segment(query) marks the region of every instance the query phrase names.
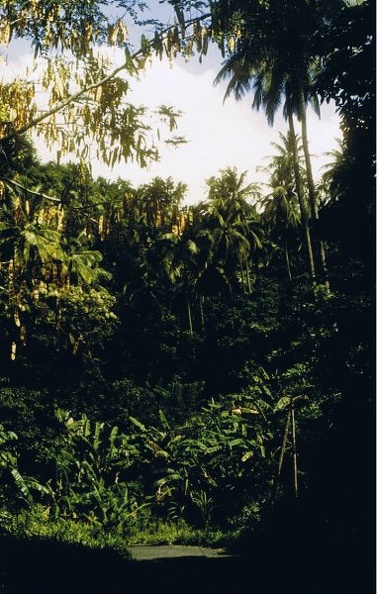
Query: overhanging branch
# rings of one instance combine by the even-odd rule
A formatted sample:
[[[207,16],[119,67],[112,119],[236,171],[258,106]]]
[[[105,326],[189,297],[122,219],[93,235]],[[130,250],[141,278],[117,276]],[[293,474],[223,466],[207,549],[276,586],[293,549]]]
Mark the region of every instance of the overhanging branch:
[[[53,115],[61,111],[73,102],[87,93],[102,86],[117,76],[121,72],[129,69],[132,62],[138,58],[147,55],[148,50],[150,51],[156,41],[156,37],[145,42],[143,46],[133,54],[129,55],[124,63],[115,69],[108,75],[99,81],[92,84],[81,89],[53,107],[48,111],[31,120],[29,123],[20,128],[9,133],[0,139],[0,144],[25,133]],[[212,15],[209,13],[186,21],[185,28],[209,18]],[[169,31],[173,30],[178,25],[170,25],[158,34],[162,41]]]

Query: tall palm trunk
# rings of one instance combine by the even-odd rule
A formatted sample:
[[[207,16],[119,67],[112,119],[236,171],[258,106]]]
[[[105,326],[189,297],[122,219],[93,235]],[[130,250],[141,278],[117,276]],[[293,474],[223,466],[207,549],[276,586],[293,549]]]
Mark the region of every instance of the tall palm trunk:
[[[302,224],[304,233],[310,273],[312,284],[314,285],[316,281],[316,277],[314,260],[313,251],[308,220],[308,216],[303,193],[303,189],[300,174],[299,157],[296,140],[296,137],[293,118],[293,114],[290,112],[288,116],[290,134],[292,139],[292,146],[293,162],[295,182],[296,190],[299,202]]]
[[[242,284],[243,292],[245,294],[251,294],[252,290],[251,289],[251,283],[249,266],[248,261],[246,256],[243,256],[241,260],[239,262],[239,266]]]
[[[189,329],[190,335],[193,336],[193,324],[192,319],[191,306],[189,298],[187,300],[187,310]]]
[[[312,217],[315,222],[319,220],[319,215],[317,198],[313,176],[311,160],[309,150],[307,126],[306,110],[305,105],[304,98],[303,96],[300,107],[300,115],[302,135],[302,142],[306,168],[307,181],[311,214]],[[325,247],[323,241],[320,239],[318,243],[318,255],[320,263],[320,267],[322,275],[322,279],[328,292],[329,292],[329,287],[328,272],[327,268]]]
[[[280,450],[280,454],[275,485],[273,492],[275,498],[278,493],[280,479],[284,458],[288,437],[290,427],[291,417],[291,409],[289,409],[286,420],[281,449]]]
[[[289,256],[288,245],[287,236],[285,239],[285,244],[284,249],[285,259],[288,277],[291,284],[292,282],[292,277],[290,260]]]
[[[247,293],[245,277],[245,273],[244,269],[243,264],[240,260],[238,264],[238,265],[240,273],[240,277],[242,286],[242,290],[245,295]]]
[[[292,448],[293,460],[294,482],[294,492],[296,499],[298,496],[298,464],[297,459],[298,455],[297,452],[296,435],[295,412],[294,405],[291,401],[291,414],[292,436]]]
[[[248,294],[251,294],[252,292],[251,280],[250,275],[250,269],[248,260],[246,256],[245,257],[245,266],[246,272],[247,284]]]
[[[201,327],[203,334],[205,330],[205,324],[204,309],[203,305],[204,299],[204,297],[201,293],[199,296],[199,305],[200,311]]]

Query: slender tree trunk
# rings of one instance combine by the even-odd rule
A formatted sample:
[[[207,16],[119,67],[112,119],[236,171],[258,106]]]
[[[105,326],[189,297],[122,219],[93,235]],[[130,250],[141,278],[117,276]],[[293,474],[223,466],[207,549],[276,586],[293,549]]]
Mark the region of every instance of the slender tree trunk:
[[[274,491],[275,497],[278,491],[281,472],[283,463],[286,445],[288,440],[288,436],[291,418],[291,410],[288,411],[287,417],[284,431],[282,444],[280,452],[277,475],[276,479],[276,483]]]
[[[243,292],[245,294],[251,294],[251,283],[249,265],[246,256],[244,256],[242,262],[240,259],[239,264],[239,266],[242,284]]]
[[[243,293],[246,294],[247,290],[246,291],[245,273],[243,265],[240,260],[239,263],[239,267]]]
[[[292,447],[293,459],[294,481],[294,489],[295,497],[298,498],[298,476],[297,453],[296,436],[295,415],[295,411],[294,406],[292,401],[291,406],[291,412],[292,434]]]
[[[285,258],[287,271],[290,283],[292,283],[292,276],[290,262],[288,250],[287,239],[285,242]]]
[[[200,313],[201,325],[202,331],[204,334],[205,328],[204,308],[204,306],[203,308],[204,296],[200,294],[199,299],[199,303]]]
[[[292,140],[292,148],[295,183],[300,208],[302,224],[304,233],[310,273],[312,285],[316,284],[316,278],[313,251],[309,227],[307,210],[304,198],[299,165],[299,156],[297,148],[295,131],[293,118],[293,114],[289,113],[288,117],[289,123],[289,128]]]
[[[251,294],[252,292],[251,282],[250,275],[250,270],[249,263],[247,257],[245,257],[246,276],[247,280],[248,293]]]
[[[309,149],[307,126],[307,121],[305,104],[303,98],[300,108],[300,113],[302,136],[302,142],[306,168],[307,181],[309,196],[309,200],[312,218],[315,222],[319,220],[318,204],[314,181],[313,176],[311,159]],[[323,241],[320,239],[318,243],[320,266],[322,273],[322,278],[328,293],[330,291],[328,276],[325,247]]]
[[[189,299],[187,301],[187,308],[189,327],[190,335],[193,336],[193,329],[192,318],[191,307]]]

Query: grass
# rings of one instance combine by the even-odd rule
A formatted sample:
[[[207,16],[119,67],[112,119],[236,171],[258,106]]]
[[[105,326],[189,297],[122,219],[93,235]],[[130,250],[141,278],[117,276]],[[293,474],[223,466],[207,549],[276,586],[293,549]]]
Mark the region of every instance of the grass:
[[[224,533],[217,529],[202,529],[194,528],[186,523],[183,519],[174,522],[158,519],[151,522],[148,527],[133,534],[128,540],[129,545],[137,544],[152,545],[169,545],[173,544],[190,545],[197,545],[223,547],[231,536]]]

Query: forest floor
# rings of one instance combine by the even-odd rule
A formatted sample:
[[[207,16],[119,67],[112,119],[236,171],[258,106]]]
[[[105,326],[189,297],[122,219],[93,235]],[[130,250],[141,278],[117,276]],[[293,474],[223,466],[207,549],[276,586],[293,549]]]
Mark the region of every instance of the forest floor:
[[[308,570],[303,571],[300,563],[293,559],[293,565],[277,562],[273,563],[271,559],[262,560],[251,551],[248,556],[228,553],[225,549],[202,546],[160,545],[153,546],[135,545],[128,548],[131,558],[128,569],[129,580],[120,591],[120,594],[202,594],[374,594],[373,590],[364,586],[364,579],[359,586],[346,580],[347,569],[340,568],[330,571],[334,564],[329,568],[320,566],[316,558],[314,564],[310,564]],[[275,549],[274,542],[271,550]]]
[[[154,546],[136,545],[127,548],[132,558],[127,569],[129,578],[120,594],[188,594],[265,594],[267,590],[263,590],[252,581],[253,575],[242,556],[228,554],[222,549],[202,546],[160,545]]]
[[[77,545],[32,539],[18,539],[3,536],[0,540],[0,594],[374,594],[375,588],[367,586],[367,576],[360,571],[356,579],[349,579],[351,563],[336,564],[335,556],[327,563],[327,559],[311,556],[307,565],[295,557],[290,562],[274,554],[278,543],[272,542],[270,554],[262,555],[258,549],[248,551],[246,556],[229,554],[222,549],[202,546],[158,545],[154,546],[134,545],[128,548],[128,559],[114,551],[90,549]]]

